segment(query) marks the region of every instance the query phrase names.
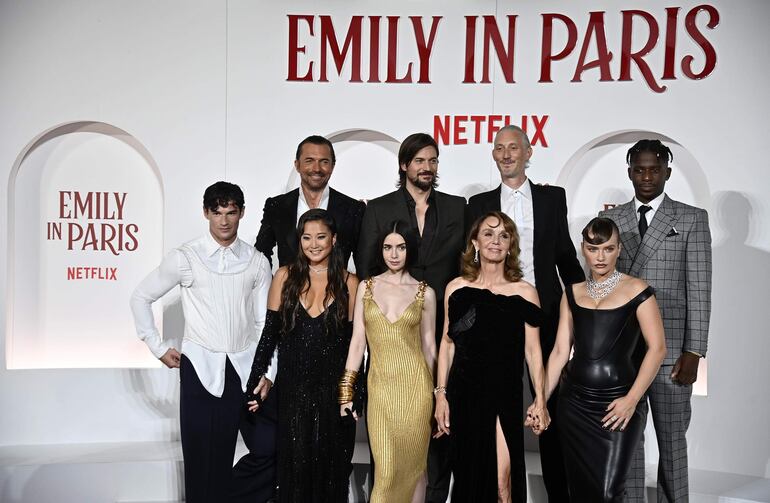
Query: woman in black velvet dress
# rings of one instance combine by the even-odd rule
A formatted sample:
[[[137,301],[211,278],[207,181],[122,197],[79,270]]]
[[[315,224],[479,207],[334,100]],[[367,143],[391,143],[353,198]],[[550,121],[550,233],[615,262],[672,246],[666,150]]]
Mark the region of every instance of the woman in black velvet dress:
[[[262,399],[278,399],[277,468],[279,502],[348,502],[348,478],[352,469],[351,461],[355,438],[355,422],[341,419],[337,402],[338,380],[343,371],[351,337],[353,305],[358,279],[344,269],[341,254],[335,245],[336,234],[334,221],[324,209],[312,209],[301,216],[298,225],[300,252],[294,264],[277,270],[268,297],[266,321],[254,360],[247,390],[261,398],[248,402],[252,411],[257,409]],[[278,367],[275,392],[267,397],[271,383],[263,376],[278,345]]]
[[[559,402],[560,431],[571,502],[622,502],[625,494],[625,480],[636,448],[645,426],[646,417],[635,408],[655,376],[666,353],[663,332],[663,326],[653,290],[642,280],[616,272],[615,265],[620,251],[619,232],[613,221],[605,218],[594,218],[583,231],[582,251],[590,270],[589,280],[566,288],[561,304],[560,321],[556,343],[548,362],[546,385],[548,397],[553,390],[566,363],[566,370],[561,379]],[[641,331],[647,346],[641,365],[634,356]],[[574,345],[574,357],[567,362]]]
[[[521,279],[518,239],[514,223],[502,212],[491,212],[478,220],[471,229],[469,242],[463,257],[463,275],[449,283],[446,290],[446,316],[438,363],[436,397],[437,436],[450,434],[450,461],[454,479],[452,502],[526,502],[526,493],[522,419],[522,382],[523,360],[526,359],[537,396],[530,410],[538,432],[546,428],[550,420],[545,406],[543,369],[538,329],[542,316],[535,288]]]

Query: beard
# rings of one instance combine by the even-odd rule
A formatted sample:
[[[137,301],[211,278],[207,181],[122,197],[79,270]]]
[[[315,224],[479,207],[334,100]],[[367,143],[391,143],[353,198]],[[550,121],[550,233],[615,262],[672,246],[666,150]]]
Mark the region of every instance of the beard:
[[[436,185],[437,175],[432,172],[428,171],[423,171],[418,173],[415,177],[409,177],[409,181],[418,188],[423,191],[428,191]],[[424,179],[420,178],[424,175],[430,175],[430,179]]]

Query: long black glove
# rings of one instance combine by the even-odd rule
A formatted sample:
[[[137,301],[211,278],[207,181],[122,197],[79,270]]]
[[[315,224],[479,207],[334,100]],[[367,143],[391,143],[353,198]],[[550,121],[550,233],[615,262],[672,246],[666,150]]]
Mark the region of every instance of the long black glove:
[[[266,371],[269,365],[278,342],[281,326],[281,314],[277,311],[267,310],[266,315],[265,324],[254,357],[249,377],[247,383],[246,391],[249,396],[253,395],[253,391]]]

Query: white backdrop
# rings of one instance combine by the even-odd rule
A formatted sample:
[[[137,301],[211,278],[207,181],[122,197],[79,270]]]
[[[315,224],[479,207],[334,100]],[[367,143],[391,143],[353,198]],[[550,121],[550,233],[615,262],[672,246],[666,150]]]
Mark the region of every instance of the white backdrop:
[[[434,116],[510,115],[515,123],[530,116],[549,117],[541,129],[548,146],[536,142],[529,175],[534,181],[566,186],[573,233],[604,204],[630,200],[631,186],[625,177],[625,150],[637,137],[652,136],[668,139],[676,155],[667,192],[674,198],[709,209],[714,240],[714,298],[710,339],[708,396],[693,398],[693,420],[689,435],[691,467],[770,477],[770,415],[767,322],[763,301],[770,277],[770,208],[764,197],[770,187],[764,152],[767,113],[768,41],[764,23],[770,13],[769,2],[709,2],[720,13],[718,27],[706,28],[707,12],[700,12],[695,23],[717,53],[716,69],[702,80],[690,80],[682,74],[680,60],[691,53],[695,72],[703,67],[705,54],[685,30],[685,17],[699,2],[640,1],[623,7],[644,10],[660,25],[659,40],[645,59],[663,92],[655,92],[632,64],[630,81],[619,82],[623,15],[614,1],[534,2],[457,1],[329,2],[180,1],[157,2],[1,0],[0,11],[0,199],[4,202],[0,225],[0,273],[3,338],[0,354],[8,367],[14,367],[9,350],[9,303],[19,293],[7,285],[23,285],[23,270],[11,278],[12,258],[37,243],[9,242],[18,215],[44,204],[27,193],[9,194],[17,176],[25,175],[22,157],[33,140],[55,127],[83,121],[102,123],[125,132],[149,154],[162,199],[155,220],[145,226],[162,241],[142,263],[157,263],[165,251],[205,231],[200,199],[206,186],[222,178],[242,185],[248,206],[241,236],[251,242],[257,231],[264,199],[298,184],[291,167],[297,142],[309,134],[324,134],[336,141],[338,161],[331,185],[355,197],[370,198],[392,190],[396,177],[396,143],[414,131],[434,132]],[[163,369],[78,368],[22,370],[0,369],[0,445],[177,439],[177,374]],[[496,15],[504,43],[508,43],[506,14],[516,16],[514,83],[506,83],[492,50],[490,83],[464,83],[467,16]],[[441,146],[440,190],[467,196],[496,185],[497,176],[483,129],[480,144],[473,143],[473,121],[465,120],[469,144]],[[433,16],[440,16],[429,64],[430,83],[369,83],[371,19],[380,15],[379,80],[386,79],[388,16],[399,16],[396,75],[403,77],[411,60],[414,81],[421,70],[410,16],[421,16],[427,40]],[[329,82],[319,82],[321,15],[330,15],[341,48],[352,16],[362,15],[361,83],[350,83],[352,51],[338,74],[330,55],[327,65]],[[577,45],[568,57],[552,63],[551,83],[540,83],[543,14],[561,13],[576,24]],[[612,81],[599,82],[599,68],[584,71],[581,82],[571,82],[592,10],[603,12]],[[667,7],[678,7],[675,80],[662,80]],[[163,328],[168,337],[182,329],[179,304],[173,295],[164,300]],[[313,16],[314,36],[305,20],[298,23],[297,43],[307,50],[290,57],[289,14]],[[315,82],[287,82],[289,59],[296,56],[300,76],[312,65]],[[104,338],[131,330],[127,316],[107,322]],[[477,19],[475,78],[481,80],[483,23]],[[644,45],[648,31],[638,15],[634,18],[633,50]],[[77,365],[31,364],[25,366],[111,366],[83,346],[86,361]],[[554,20],[553,52],[565,45],[566,31]],[[597,55],[595,38],[589,44],[588,61]],[[127,297],[114,302],[127,313]],[[47,328],[45,336],[57,338],[57,328]]]

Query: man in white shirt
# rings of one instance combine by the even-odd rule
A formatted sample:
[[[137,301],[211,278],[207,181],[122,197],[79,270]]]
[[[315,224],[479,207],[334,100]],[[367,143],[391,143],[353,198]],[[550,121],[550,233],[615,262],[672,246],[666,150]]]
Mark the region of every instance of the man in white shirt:
[[[466,224],[467,228],[489,211],[503,211],[515,222],[518,231],[521,251],[520,258],[524,279],[536,287],[541,306],[547,318],[540,328],[540,338],[544,364],[554,346],[559,316],[559,305],[562,294],[562,284],[569,285],[585,280],[584,273],[577,259],[575,249],[569,234],[567,215],[566,195],[563,188],[532,183],[526,173],[533,151],[526,133],[520,127],[509,125],[502,128],[495,136],[492,154],[501,176],[501,184],[496,189],[472,196],[467,205]],[[554,392],[548,403],[548,409],[552,419],[549,429],[538,437],[544,483],[550,502],[568,502],[569,498],[559,439],[557,410],[558,392]]]
[[[256,502],[271,499],[274,486],[274,421],[255,422],[246,409],[246,385],[257,344],[264,324],[268,291],[272,279],[270,265],[264,255],[237,237],[239,223],[244,213],[244,196],[239,186],[225,182],[217,182],[206,189],[203,199],[203,213],[209,224],[209,232],[171,251],[157,268],[146,277],[135,290],[130,303],[139,337],[168,368],[180,368],[180,425],[185,475],[185,494],[187,503],[230,501],[231,494]],[[176,286],[180,286],[185,325],[181,348],[177,349],[161,337],[155,325],[151,305]],[[234,479],[232,466],[239,427],[244,431],[244,438],[252,454],[257,453],[264,458],[263,473],[255,475],[263,487],[254,487],[254,481],[242,476]],[[267,376],[272,383],[277,366],[275,356]],[[263,399],[270,385],[263,392]]]

